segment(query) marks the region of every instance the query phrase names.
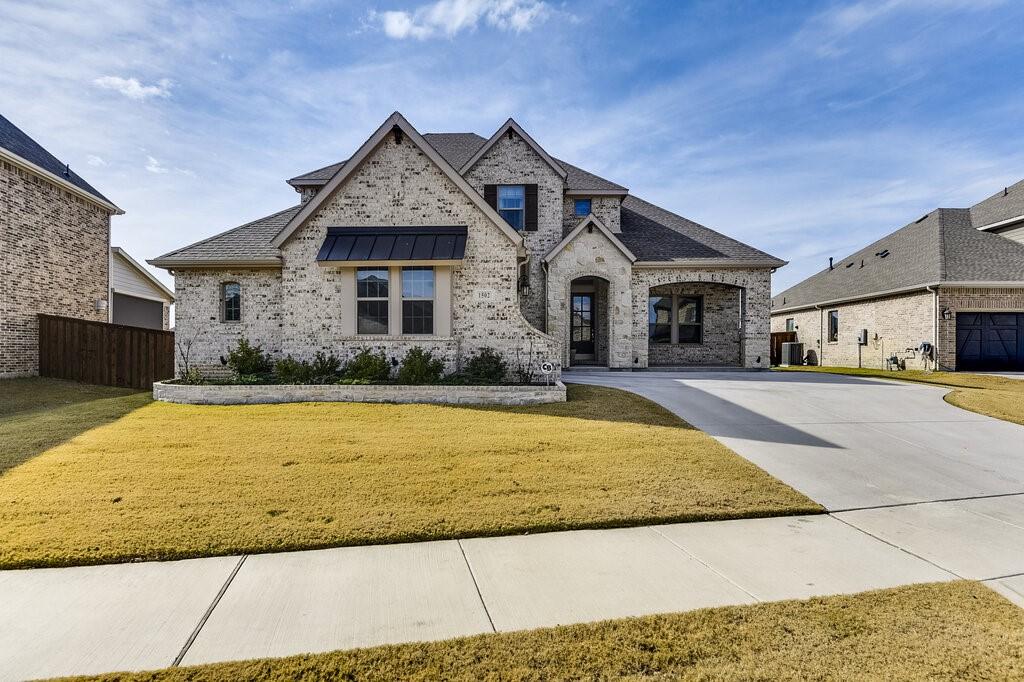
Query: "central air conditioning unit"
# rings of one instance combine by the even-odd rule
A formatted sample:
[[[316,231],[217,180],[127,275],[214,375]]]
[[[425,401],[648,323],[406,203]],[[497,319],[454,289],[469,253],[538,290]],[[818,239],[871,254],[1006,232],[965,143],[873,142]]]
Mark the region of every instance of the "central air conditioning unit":
[[[781,347],[781,366],[785,367],[790,366],[798,366],[803,365],[803,358],[804,354],[803,350],[804,344],[796,342],[784,342]]]

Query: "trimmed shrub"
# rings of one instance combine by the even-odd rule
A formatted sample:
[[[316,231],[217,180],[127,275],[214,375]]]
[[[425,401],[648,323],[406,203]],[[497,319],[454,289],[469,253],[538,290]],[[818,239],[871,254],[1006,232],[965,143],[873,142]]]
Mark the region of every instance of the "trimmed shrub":
[[[461,373],[468,384],[495,385],[504,383],[508,372],[508,366],[504,359],[493,349],[484,347],[476,354],[471,356],[464,366]]]
[[[253,380],[254,377],[266,380],[273,370],[273,363],[269,354],[264,353],[261,346],[251,344],[244,336],[239,341],[236,347],[229,350],[226,364],[239,379],[240,383],[260,383],[260,380]],[[242,377],[246,377],[249,381],[242,381]]]
[[[438,384],[442,377],[444,366],[443,361],[433,357],[432,352],[415,346],[407,352],[397,372],[397,382],[403,384]]]
[[[321,384],[328,384],[336,382],[343,374],[341,362],[334,354],[325,354],[322,352],[317,352],[312,363],[309,363],[310,379],[310,383]]]
[[[352,383],[364,382],[369,383],[385,383],[390,379],[391,365],[386,356],[383,352],[376,353],[364,348],[347,364],[344,372],[343,379],[348,380]]]
[[[290,355],[274,363],[274,374],[278,383],[285,384],[306,384],[311,382],[311,368],[309,363],[295,359]]]

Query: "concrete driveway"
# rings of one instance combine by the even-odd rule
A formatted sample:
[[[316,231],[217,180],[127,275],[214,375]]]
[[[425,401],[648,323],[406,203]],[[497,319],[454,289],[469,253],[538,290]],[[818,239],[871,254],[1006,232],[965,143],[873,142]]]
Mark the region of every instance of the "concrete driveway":
[[[1024,427],[958,409],[941,399],[949,389],[901,382],[809,373],[756,372],[662,373],[566,372],[565,381],[620,387],[654,400],[730,447],[736,452],[833,511],[1024,493]]]

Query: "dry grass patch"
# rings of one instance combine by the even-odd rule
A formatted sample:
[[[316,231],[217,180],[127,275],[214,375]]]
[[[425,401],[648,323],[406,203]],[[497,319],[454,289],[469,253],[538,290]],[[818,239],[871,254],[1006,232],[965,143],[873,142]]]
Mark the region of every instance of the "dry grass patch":
[[[522,632],[484,635],[441,642],[386,646],[325,654],[221,664],[134,674],[114,674],[91,679],[125,682],[332,680],[390,681],[395,680],[589,680],[650,678],[680,680],[1004,680],[1024,678],[1024,612],[979,583],[958,582],[915,586],[852,595],[724,608]]]
[[[260,552],[567,529],[818,512],[819,506],[657,405],[631,393],[599,387],[572,386],[568,403],[516,408],[324,403],[236,406],[196,406],[149,402],[113,421],[77,435],[0,476],[0,568],[68,565]],[[0,450],[35,428],[31,418],[6,429]]]
[[[830,367],[789,367],[777,369],[783,371],[816,372],[898,380],[949,387],[953,390],[945,395],[946,402],[964,409],[1018,424],[1024,425],[1024,380],[990,375],[981,375],[957,372],[927,372],[920,370],[892,371],[858,368]]]

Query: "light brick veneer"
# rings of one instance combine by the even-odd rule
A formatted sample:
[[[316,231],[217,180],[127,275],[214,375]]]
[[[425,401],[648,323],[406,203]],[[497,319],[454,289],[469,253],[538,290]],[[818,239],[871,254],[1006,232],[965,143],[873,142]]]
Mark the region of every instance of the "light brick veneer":
[[[222,354],[243,334],[277,357],[311,358],[318,349],[346,359],[365,346],[399,359],[413,346],[428,348],[443,358],[449,371],[456,369],[460,361],[483,347],[495,348],[512,366],[532,352],[534,359],[558,362],[561,354],[554,340],[531,325],[522,314],[517,290],[518,268],[515,245],[406,136],[399,142],[389,135],[341,187],[282,247],[282,269],[255,271],[176,271],[179,319],[177,331],[181,339],[197,337],[193,352],[200,365],[215,369]],[[316,256],[329,226],[375,226],[380,225],[466,225],[469,232],[464,260],[451,271],[451,335],[446,337],[362,336],[346,335],[341,303],[342,277],[339,268],[317,265]],[[242,324],[219,321],[219,283],[231,280],[242,283]]]
[[[0,162],[0,377],[38,374],[38,313],[44,313],[106,322],[108,311],[96,309],[96,302],[108,300],[109,237],[110,215],[106,210],[63,189],[47,180],[6,162]]]
[[[575,199],[591,198],[591,212],[613,233],[621,233],[621,215],[620,206],[621,202],[619,197],[602,196],[586,197],[566,196],[563,205],[562,227],[564,232],[568,233],[578,225],[584,217],[575,215]]]
[[[534,151],[530,145],[513,131],[510,135],[503,135],[469,170],[464,177],[471,186],[482,195],[486,184],[538,184],[538,231],[521,232],[530,255],[529,272],[529,290],[522,298],[522,310],[528,321],[545,332],[545,297],[542,259],[563,237],[562,220],[564,185],[561,177]]]
[[[988,288],[940,287],[939,293],[938,309],[940,313],[938,317],[939,338],[938,345],[938,359],[941,369],[956,370],[956,312],[996,312],[1001,311],[1024,312],[1024,286],[1017,288]],[[949,310],[950,320],[943,319],[941,311],[945,308]]]
[[[733,286],[709,283],[682,283],[657,286],[650,290],[650,296],[681,295],[694,295],[703,297],[704,314],[703,319],[702,342],[693,344],[648,343],[648,365],[704,365],[737,366],[741,365],[741,290]]]

